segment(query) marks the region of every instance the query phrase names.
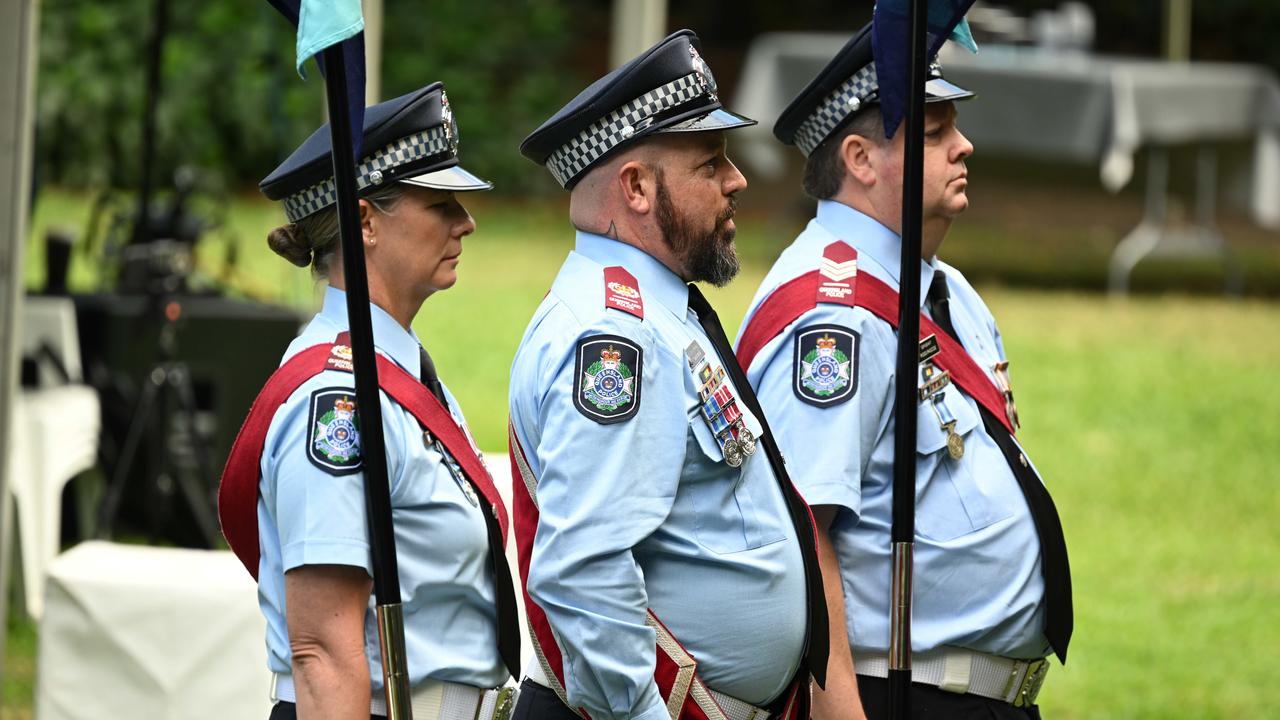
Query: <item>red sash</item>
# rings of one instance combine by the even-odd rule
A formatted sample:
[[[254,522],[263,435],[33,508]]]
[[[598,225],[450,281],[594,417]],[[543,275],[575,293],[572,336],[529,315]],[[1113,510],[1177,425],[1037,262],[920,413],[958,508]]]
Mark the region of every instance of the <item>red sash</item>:
[[[257,514],[260,462],[268,429],[275,413],[304,382],[327,369],[351,371],[347,333],[342,333],[334,343],[315,345],[294,355],[271,376],[254,402],[230,452],[219,487],[218,509],[223,534],[231,548],[252,576],[257,579],[260,554]],[[425,429],[437,438],[461,468],[464,474],[494,510],[505,545],[508,525],[507,511],[493,480],[464,432],[438,400],[419,380],[379,354],[376,359],[380,389],[412,414]]]
[[[747,370],[760,350],[802,315],[822,302],[864,308],[894,328],[898,328],[899,294],[879,279],[865,273],[844,276],[850,283],[832,283],[830,271],[812,270],[779,286],[762,302],[743,332],[737,352],[741,366]],[[1005,398],[989,377],[968,354],[962,345],[921,313],[920,320],[920,335],[922,339],[932,334],[938,342],[939,352],[932,361],[939,367],[949,372],[953,382],[967,394],[984,407],[1014,435],[1014,430],[1007,416]],[[856,254],[848,244],[841,241],[828,246],[824,263],[838,246],[839,252]],[[853,284],[852,298],[831,292],[830,287],[837,285]]]
[[[564,681],[563,658],[544,611],[529,596],[527,586],[532,550],[539,517],[535,493],[537,483],[513,428],[509,425],[509,444],[513,483],[513,505],[515,533],[525,609],[537,656],[545,676],[560,699],[568,704]],[[674,720],[727,720],[724,712],[717,704],[697,673],[697,662],[652,611],[647,611],[646,624],[655,630],[657,648],[654,675],[655,683],[668,708],[680,708]],[[785,707],[776,720],[806,720],[809,716],[808,673],[801,671],[787,690]],[[583,708],[575,708],[583,718],[591,718]]]

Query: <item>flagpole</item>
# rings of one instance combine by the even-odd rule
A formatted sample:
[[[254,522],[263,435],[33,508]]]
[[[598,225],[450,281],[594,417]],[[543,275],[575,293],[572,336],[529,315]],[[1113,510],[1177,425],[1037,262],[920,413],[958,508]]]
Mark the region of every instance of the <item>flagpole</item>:
[[[891,540],[892,544],[892,565],[889,664],[889,715],[894,720],[910,718],[911,655],[911,622],[916,483],[917,385],[919,362],[919,331],[923,166],[923,136],[927,7],[925,0],[911,0],[909,14],[909,36],[903,39],[910,51],[907,79],[903,180],[899,325],[896,371],[894,469]]]
[[[335,186],[356,390],[366,506],[387,714],[388,720],[411,720],[410,693],[407,669],[398,568],[395,547],[374,345],[369,305],[369,296],[357,195],[355,161],[352,145],[352,130],[347,101],[348,93],[343,43],[336,43],[323,51]]]

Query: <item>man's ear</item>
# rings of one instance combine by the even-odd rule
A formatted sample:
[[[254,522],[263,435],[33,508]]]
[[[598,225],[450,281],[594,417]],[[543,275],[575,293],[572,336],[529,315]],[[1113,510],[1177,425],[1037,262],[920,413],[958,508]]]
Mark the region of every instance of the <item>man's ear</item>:
[[[655,174],[650,166],[637,160],[633,160],[623,164],[618,170],[617,178],[624,202],[632,212],[641,215],[650,213],[654,208],[656,201],[657,184]]]
[[[374,208],[371,203],[361,198],[358,203],[362,236],[362,242],[366,248],[374,246],[377,240],[378,223],[375,219],[376,213]]]
[[[845,169],[845,177],[851,177],[862,186],[869,187],[873,186],[877,181],[878,171],[872,152],[876,146],[874,142],[860,135],[850,134],[843,139],[840,148],[840,157]]]

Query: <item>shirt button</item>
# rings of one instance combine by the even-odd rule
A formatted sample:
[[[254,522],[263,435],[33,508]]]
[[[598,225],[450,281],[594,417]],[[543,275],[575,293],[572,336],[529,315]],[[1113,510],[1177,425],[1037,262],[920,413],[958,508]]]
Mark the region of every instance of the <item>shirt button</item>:
[[[1024,453],[1020,453],[1019,458],[1020,463],[1024,467],[1028,467],[1029,463]]]

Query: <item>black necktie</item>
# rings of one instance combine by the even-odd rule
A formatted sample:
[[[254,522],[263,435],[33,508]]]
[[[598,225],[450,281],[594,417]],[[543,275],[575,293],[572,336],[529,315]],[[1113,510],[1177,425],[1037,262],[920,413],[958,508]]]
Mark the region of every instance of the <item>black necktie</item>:
[[[810,674],[820,685],[824,685],[829,647],[829,622],[822,579],[818,560],[814,528],[808,508],[794,487],[786,471],[781,453],[772,435],[754,392],[739,364],[715,312],[697,287],[689,284],[689,306],[696,314],[733,384],[737,389],[739,398],[758,419],[762,428],[761,443],[786,502],[791,520],[801,546],[807,590],[808,608],[808,633],[804,664]]]
[[[1073,613],[1070,571],[1063,531],[1055,505],[1048,491],[1005,426],[986,407],[977,403],[987,433],[997,444],[1007,460],[1028,505],[1038,533],[1041,549],[1041,564],[1045,585],[1045,635],[1059,658],[1064,664],[1073,627]],[[948,290],[945,275],[937,271],[927,294],[927,304],[934,322],[953,338],[960,342],[951,319]]]
[[[450,409],[447,401],[433,361],[429,354],[424,347],[420,345],[420,380],[432,393],[446,409]]]
[[[468,481],[474,496],[482,506],[487,531],[491,565],[494,577],[495,607],[497,618],[497,642],[500,654],[513,678],[520,678],[520,632],[517,607],[512,576],[503,547],[501,528],[490,504],[478,487]],[[449,406],[436,370],[434,363],[424,347],[420,346],[421,381],[448,411]]]

